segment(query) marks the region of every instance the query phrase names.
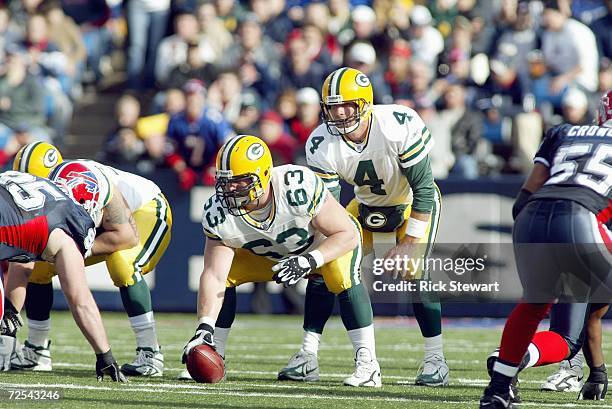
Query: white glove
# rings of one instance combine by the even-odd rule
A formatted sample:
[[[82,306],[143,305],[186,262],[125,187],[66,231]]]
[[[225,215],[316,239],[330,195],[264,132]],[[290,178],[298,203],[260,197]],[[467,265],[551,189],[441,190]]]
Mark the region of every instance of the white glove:
[[[196,330],[195,334],[185,346],[183,352],[182,359],[182,363],[186,364],[188,355],[193,348],[199,345],[203,345],[205,344],[215,348],[214,340],[213,339],[214,330],[209,324],[201,323]]]
[[[317,263],[314,257],[309,252],[306,255],[292,256],[281,261],[272,267],[272,271],[276,273],[272,278],[278,283],[287,286],[294,286],[302,278],[309,274],[317,268]]]
[[[16,352],[17,346],[17,341],[16,337],[12,336],[2,335],[0,338],[0,371],[9,371],[11,364],[11,359],[12,355]]]

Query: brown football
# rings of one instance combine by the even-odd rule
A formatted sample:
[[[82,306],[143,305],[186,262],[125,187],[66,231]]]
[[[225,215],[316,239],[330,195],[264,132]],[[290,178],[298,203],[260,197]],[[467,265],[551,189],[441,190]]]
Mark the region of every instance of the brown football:
[[[211,347],[208,345],[200,345],[193,348],[190,352],[187,358],[187,369],[191,376],[196,382],[203,383],[216,383],[222,380],[225,372],[224,361],[222,357]]]

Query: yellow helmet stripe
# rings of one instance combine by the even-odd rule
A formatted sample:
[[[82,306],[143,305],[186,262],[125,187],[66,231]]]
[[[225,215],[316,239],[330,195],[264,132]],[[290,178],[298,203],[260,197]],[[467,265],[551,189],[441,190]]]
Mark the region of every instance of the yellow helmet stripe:
[[[38,146],[44,142],[40,141],[39,141],[34,143],[29,144],[22,154],[19,166],[19,171],[24,172],[28,172],[31,155],[37,146]]]
[[[231,153],[237,143],[247,135],[238,135],[231,140],[226,143],[226,147],[221,157],[220,166],[223,166],[224,162],[226,167],[222,170],[230,170],[230,159]]]
[[[330,81],[329,87],[329,95],[332,96],[340,96],[340,86],[342,77],[344,74],[348,69],[349,68],[345,67],[335,71]],[[333,94],[331,93],[334,92]]]

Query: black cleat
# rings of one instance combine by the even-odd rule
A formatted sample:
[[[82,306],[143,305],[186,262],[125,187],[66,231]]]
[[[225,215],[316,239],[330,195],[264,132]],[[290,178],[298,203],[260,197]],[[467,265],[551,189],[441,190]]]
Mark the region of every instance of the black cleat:
[[[510,388],[510,398],[512,403],[520,403],[522,400],[518,390],[519,382],[518,375],[512,378]],[[499,348],[498,348],[490,354],[486,361],[487,369],[490,378],[494,377],[493,376],[493,368],[496,361],[499,355]],[[527,365],[526,356],[521,363],[519,367],[519,372]]]
[[[482,409],[515,409],[510,396],[510,393],[502,394],[498,394],[494,393],[490,387],[486,387],[484,394],[481,398],[479,408]]]

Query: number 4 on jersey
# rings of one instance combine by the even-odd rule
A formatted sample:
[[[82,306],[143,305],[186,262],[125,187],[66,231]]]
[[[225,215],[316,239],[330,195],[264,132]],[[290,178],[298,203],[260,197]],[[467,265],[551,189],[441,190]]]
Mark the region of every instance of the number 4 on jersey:
[[[366,160],[364,161],[360,161],[357,168],[354,180],[358,186],[363,186],[367,185],[370,186],[370,189],[373,194],[382,195],[386,195],[386,192],[383,187],[384,181],[381,179],[379,179],[373,164],[372,160]]]

